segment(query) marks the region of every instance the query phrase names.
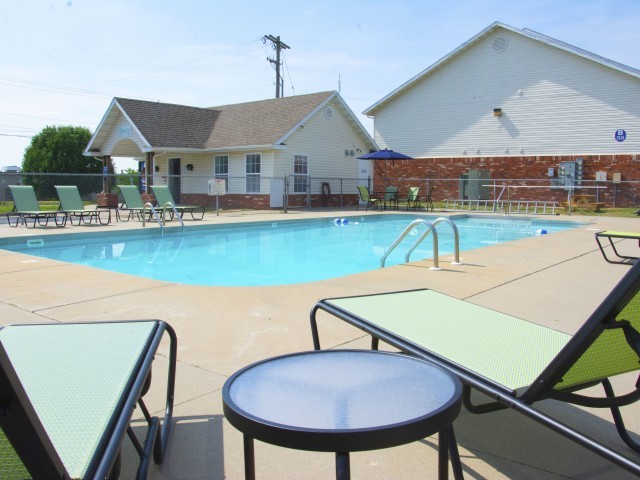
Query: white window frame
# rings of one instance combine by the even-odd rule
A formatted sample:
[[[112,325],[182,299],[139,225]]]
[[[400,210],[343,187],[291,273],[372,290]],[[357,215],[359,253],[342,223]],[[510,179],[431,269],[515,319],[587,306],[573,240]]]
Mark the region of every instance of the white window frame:
[[[219,179],[225,179],[225,191],[229,192],[228,188],[229,178],[229,155],[214,155],[214,178]],[[219,172],[221,166],[218,161],[222,161],[223,159],[226,172]]]
[[[308,190],[308,155],[300,155],[296,154],[293,158],[293,171],[294,183],[293,194],[306,194]],[[300,169],[305,171],[298,171],[298,167],[304,167]],[[304,163],[297,163],[302,162]]]
[[[258,153],[245,154],[245,176],[246,174],[245,189],[246,193],[261,193],[261,154]]]

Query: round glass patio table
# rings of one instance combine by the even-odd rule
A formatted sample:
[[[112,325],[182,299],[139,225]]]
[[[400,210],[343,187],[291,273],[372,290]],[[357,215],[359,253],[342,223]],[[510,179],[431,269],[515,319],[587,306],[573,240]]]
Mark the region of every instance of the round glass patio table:
[[[245,479],[255,479],[253,439],[288,448],[336,453],[336,479],[350,479],[349,452],[379,449],[405,444],[439,433],[439,478],[446,479],[448,474],[448,451],[451,446],[454,472],[461,475],[459,460],[451,426],[460,411],[462,386],[455,376],[428,362],[401,354],[371,350],[325,350],[296,353],[267,359],[245,367],[231,376],[223,386],[223,410],[228,421],[244,435]]]

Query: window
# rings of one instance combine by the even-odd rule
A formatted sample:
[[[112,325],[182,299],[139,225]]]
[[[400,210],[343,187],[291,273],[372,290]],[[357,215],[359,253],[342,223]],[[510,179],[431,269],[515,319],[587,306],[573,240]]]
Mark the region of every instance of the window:
[[[229,156],[225,155],[214,156],[214,176],[216,179],[223,178],[225,181],[225,190],[228,192],[229,160]]]
[[[294,155],[294,193],[307,193],[308,168],[308,157],[301,155]]]
[[[261,154],[246,154],[246,193],[260,193],[260,181],[261,159]]]

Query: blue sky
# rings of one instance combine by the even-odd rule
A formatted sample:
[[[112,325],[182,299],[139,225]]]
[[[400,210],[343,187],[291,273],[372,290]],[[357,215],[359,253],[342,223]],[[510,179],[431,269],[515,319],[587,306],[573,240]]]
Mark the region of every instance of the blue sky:
[[[5,0],[0,11],[0,165],[19,165],[32,136],[48,125],[80,125],[94,131],[114,96],[143,99],[203,107],[273,98],[275,94],[275,71],[266,59],[275,53],[261,40],[264,35],[278,36],[292,48],[284,51],[284,96],[337,89],[369,132],[373,125],[361,112],[497,20],[517,28],[528,28],[636,68],[640,68],[639,48],[640,42],[640,2],[636,0],[447,0],[341,0],[252,2],[240,0]]]

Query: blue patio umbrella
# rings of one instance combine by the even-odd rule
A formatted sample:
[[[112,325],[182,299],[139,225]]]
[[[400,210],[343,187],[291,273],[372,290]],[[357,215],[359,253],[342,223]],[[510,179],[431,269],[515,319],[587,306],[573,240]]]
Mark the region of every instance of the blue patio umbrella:
[[[385,148],[385,149],[380,150],[373,152],[357,157],[359,159],[386,160],[390,160],[413,159],[413,158],[404,154]]]
[[[386,174],[386,160],[392,160],[392,165],[394,165],[396,159],[401,160],[410,159],[414,158],[398,152],[385,148],[384,149],[373,152],[357,157],[359,159],[381,160],[385,160],[385,176]]]

